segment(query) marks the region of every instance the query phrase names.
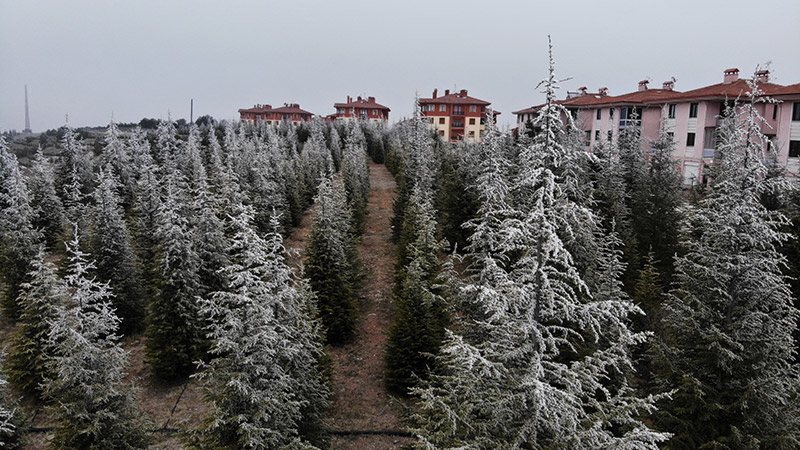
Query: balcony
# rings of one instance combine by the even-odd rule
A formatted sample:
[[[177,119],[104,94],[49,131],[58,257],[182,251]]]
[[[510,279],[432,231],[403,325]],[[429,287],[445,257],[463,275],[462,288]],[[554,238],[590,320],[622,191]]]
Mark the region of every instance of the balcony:
[[[454,108],[452,112],[452,115],[455,116],[464,116],[464,109]]]
[[[629,127],[640,127],[641,125],[641,119],[620,119],[619,124],[619,130],[621,130],[625,129]]]
[[[451,128],[457,129],[461,129],[464,128],[464,122],[460,121],[454,121],[452,124]]]

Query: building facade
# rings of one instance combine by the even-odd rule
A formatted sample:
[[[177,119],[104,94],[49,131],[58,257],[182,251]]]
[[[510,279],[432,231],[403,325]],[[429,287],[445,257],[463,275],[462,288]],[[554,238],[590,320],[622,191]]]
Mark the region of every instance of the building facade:
[[[257,104],[253,108],[243,109],[239,109],[240,119],[241,121],[250,123],[265,122],[270,125],[277,125],[283,122],[288,122],[296,126],[301,123],[311,121],[313,114],[300,108],[298,104],[292,104],[286,103],[283,107],[274,108],[270,105],[266,104],[265,105]]]
[[[456,142],[461,140],[474,141],[480,141],[485,131],[485,122],[488,113],[492,118],[501,113],[491,110],[489,102],[468,96],[468,90],[462,90],[452,94],[447,89],[442,97],[438,96],[438,89],[435,89],[431,98],[420,98],[419,100],[422,116],[426,118],[431,127],[436,130],[444,141]]]
[[[685,184],[689,185],[704,182],[704,167],[713,162],[717,137],[717,130],[726,107],[734,101],[748,101],[747,94],[750,89],[746,80],[739,78],[739,69],[726,69],[721,83],[684,92],[674,91],[674,80],[666,81],[660,89],[650,89],[646,80],[640,82],[637,91],[617,96],[608,95],[607,89],[601,88],[598,93],[590,93],[584,88],[569,94],[567,99],[559,101],[572,115],[578,127],[584,131],[587,150],[600,143],[613,141],[625,127],[638,126],[643,137],[643,145],[649,147],[651,141],[656,139],[662,127],[673,135],[676,145],[674,157],[679,163]],[[766,120],[761,130],[773,143],[777,163],[787,167],[790,176],[797,176],[800,168],[800,85],[781,86],[770,82],[768,70],[755,75],[764,94],[779,101],[779,103],[756,103],[757,112]],[[543,104],[515,112],[518,126],[531,121]]]
[[[348,122],[355,119],[386,123],[388,122],[390,109],[383,105],[376,103],[375,97],[371,97],[363,98],[359,96],[355,100],[348,95],[346,103],[335,103],[334,106],[336,113],[328,117],[334,120],[338,120]]]

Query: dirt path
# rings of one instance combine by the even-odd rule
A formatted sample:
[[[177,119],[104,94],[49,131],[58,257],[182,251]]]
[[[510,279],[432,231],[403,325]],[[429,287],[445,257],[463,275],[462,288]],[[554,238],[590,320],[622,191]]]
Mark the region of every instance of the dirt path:
[[[395,260],[395,246],[391,241],[390,219],[396,187],[394,179],[384,166],[369,163],[371,191],[368,206],[368,218],[359,251],[365,273],[364,288],[360,306],[361,318],[354,341],[344,346],[327,348],[333,360],[333,406],[327,419],[328,427],[337,430],[402,430],[403,403],[387,394],[383,379],[384,368],[383,353],[389,326],[394,313],[392,297],[393,268]],[[332,441],[331,449],[348,449],[371,450],[398,449],[412,441],[406,438],[371,435],[373,436],[335,437]],[[311,214],[307,214],[302,223],[287,241],[287,248],[303,249],[310,229]]]

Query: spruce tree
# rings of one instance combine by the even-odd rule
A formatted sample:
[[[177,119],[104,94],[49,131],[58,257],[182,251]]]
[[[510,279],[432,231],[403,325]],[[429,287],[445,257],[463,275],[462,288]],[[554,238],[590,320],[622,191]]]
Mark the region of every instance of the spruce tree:
[[[4,358],[2,351],[0,351],[0,443],[3,449],[16,450],[24,448],[25,431],[22,414],[13,395],[10,391],[5,377]]]
[[[37,398],[41,398],[42,384],[47,374],[48,347],[47,345],[51,324],[56,317],[56,308],[67,303],[68,295],[67,288],[62,279],[58,277],[56,266],[46,260],[44,251],[41,247],[38,253],[31,263],[30,281],[23,284],[18,302],[21,308],[19,330],[11,337],[12,347],[7,362],[9,381],[20,391]]]
[[[342,179],[347,197],[347,203],[352,215],[353,227],[357,235],[363,231],[367,215],[367,204],[370,190],[369,179],[369,170],[367,165],[365,139],[359,126],[353,125],[346,140],[342,165]]]
[[[333,169],[331,154],[326,145],[326,141],[323,132],[323,124],[316,118],[311,125],[311,137],[304,143],[302,151],[303,189],[304,202],[309,203],[317,194],[317,190],[321,177]]]
[[[205,342],[202,331],[203,324],[198,314],[196,298],[201,294],[201,281],[199,277],[200,260],[194,246],[188,219],[184,207],[188,202],[177,172],[173,172],[166,181],[164,201],[159,210],[159,219],[156,232],[159,248],[157,260],[159,265],[158,294],[151,302],[146,333],[146,358],[156,376],[166,380],[174,380],[184,378],[193,372],[196,362],[205,355]]]
[[[32,162],[30,173],[26,180],[28,188],[31,208],[33,213],[32,226],[42,232],[46,243],[49,249],[55,249],[63,234],[64,218],[63,206],[55,188],[53,167],[39,147]]]
[[[358,316],[357,289],[357,268],[356,253],[351,230],[351,218],[347,207],[345,193],[340,181],[335,181],[330,174],[321,180],[315,200],[315,216],[308,242],[306,253],[307,257],[304,274],[318,298],[319,312],[321,321],[325,330],[327,343],[340,343],[352,337],[355,330]]]
[[[577,163],[579,158],[568,153],[583,150],[562,145],[560,117],[566,112],[554,103],[556,83],[551,52],[550,77],[543,83],[547,101],[534,124],[540,131],[519,156],[524,165],[509,183],[505,181],[499,164],[485,161],[480,179],[481,210],[470,226],[474,229],[469,250],[475,263],[471,277],[460,289],[460,327],[448,333],[438,359],[441,369],[431,381],[416,391],[422,398],[420,436],[427,445],[443,448],[462,448],[468,445],[478,448],[655,448],[668,436],[650,430],[638,417],[653,410],[654,397],[639,399],[633,394],[625,373],[632,370],[629,348],[646,337],[628,330],[627,315],[638,310],[623,295],[618,278],[622,267],[614,233],[600,240],[594,232],[592,272],[581,273],[566,244],[587,241],[586,230],[595,230],[596,217],[584,209],[590,198],[578,202],[571,197],[581,188],[572,183],[581,168],[564,166]],[[575,219],[586,219],[590,223],[576,223]]]
[[[119,337],[116,333],[120,322],[109,300],[114,296],[107,284],[96,281],[89,276],[95,264],[87,259],[88,255],[79,250],[78,231],[67,247],[69,263],[66,281],[68,300],[66,304],[58,306],[48,340],[52,356],[49,360],[47,370],[50,375],[44,382],[45,395],[53,403],[53,410],[58,423],[48,447],[55,449],[72,448],[108,448],[145,449],[149,441],[142,422],[141,414],[136,407],[132,388],[123,381],[127,355],[119,343]]]
[[[327,405],[327,388],[322,384],[317,361],[323,350],[315,332],[311,318],[305,315],[302,300],[292,283],[292,271],[285,263],[281,236],[275,230],[262,239],[252,227],[254,215],[252,208],[239,206],[239,214],[230,218],[231,244],[228,251],[231,263],[222,270],[228,281],[225,290],[213,293],[210,299],[202,301],[201,313],[209,320],[208,337],[214,342],[210,353],[214,356],[197,376],[204,382],[204,394],[213,409],[192,445],[202,449],[313,448],[300,431],[301,424],[308,418],[318,421]],[[278,228],[278,218],[273,218],[273,226]]]
[[[426,378],[433,365],[433,358],[441,344],[448,318],[439,277],[441,265],[438,259],[440,252],[446,247],[446,243],[437,239],[435,213],[431,203],[430,192],[424,192],[418,187],[413,191],[405,212],[405,228],[410,235],[404,255],[408,262],[399,269],[398,283],[395,293],[396,314],[389,331],[386,347],[386,382],[391,390],[404,394],[415,384],[416,380]]]
[[[134,173],[133,160],[128,147],[121,137],[116,123],[112,119],[105,133],[105,146],[102,153],[102,161],[104,166],[110,168],[111,172],[119,181],[119,190],[118,194],[121,200],[121,205],[124,211],[129,210],[133,203],[135,188],[135,178]]]
[[[108,165],[105,170],[101,169],[98,176],[98,185],[93,195],[95,202],[93,214],[94,223],[92,239],[93,252],[96,258],[96,273],[101,280],[109,282],[111,288],[116,294],[111,302],[121,322],[119,330],[122,335],[129,335],[144,330],[147,302],[137,261],[131,245],[131,238],[123,214],[118,193],[119,185],[113,173],[112,167]]]
[[[675,434],[669,445],[673,449],[704,448],[796,448],[800,445],[800,411],[797,400],[800,393],[800,367],[797,363],[792,334],[798,324],[798,310],[794,307],[787,279],[782,273],[786,260],[775,247],[790,238],[782,229],[789,223],[783,213],[768,210],[761,202],[762,194],[769,191],[778,192],[789,188],[784,177],[767,178],[764,154],[768,139],[760,132],[763,121],[755,106],[764,96],[755,82],[749,82],[749,102],[728,111],[720,129],[714,182],[707,197],[688,212],[682,228],[686,254],[676,259],[674,283],[665,306],[666,347],[660,355],[661,383],[677,391],[659,418],[659,425]]]
[[[9,151],[4,138],[0,136],[0,275],[6,286],[1,303],[3,312],[13,320],[18,319],[19,307],[17,300],[21,284],[27,280],[27,275],[30,270],[30,263],[35,256],[42,239],[41,232],[33,226],[34,212],[30,205],[28,190],[21,172],[16,156]]]

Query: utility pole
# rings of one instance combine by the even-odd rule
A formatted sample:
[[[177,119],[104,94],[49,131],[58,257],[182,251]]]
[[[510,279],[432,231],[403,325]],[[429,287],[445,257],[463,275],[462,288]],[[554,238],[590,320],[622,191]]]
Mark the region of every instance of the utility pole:
[[[193,120],[193,99],[191,99],[190,104],[190,123],[191,125],[194,121]]]
[[[27,89],[27,85],[25,85],[25,127],[23,131],[23,133],[32,133],[30,126],[29,110],[28,97]]]

